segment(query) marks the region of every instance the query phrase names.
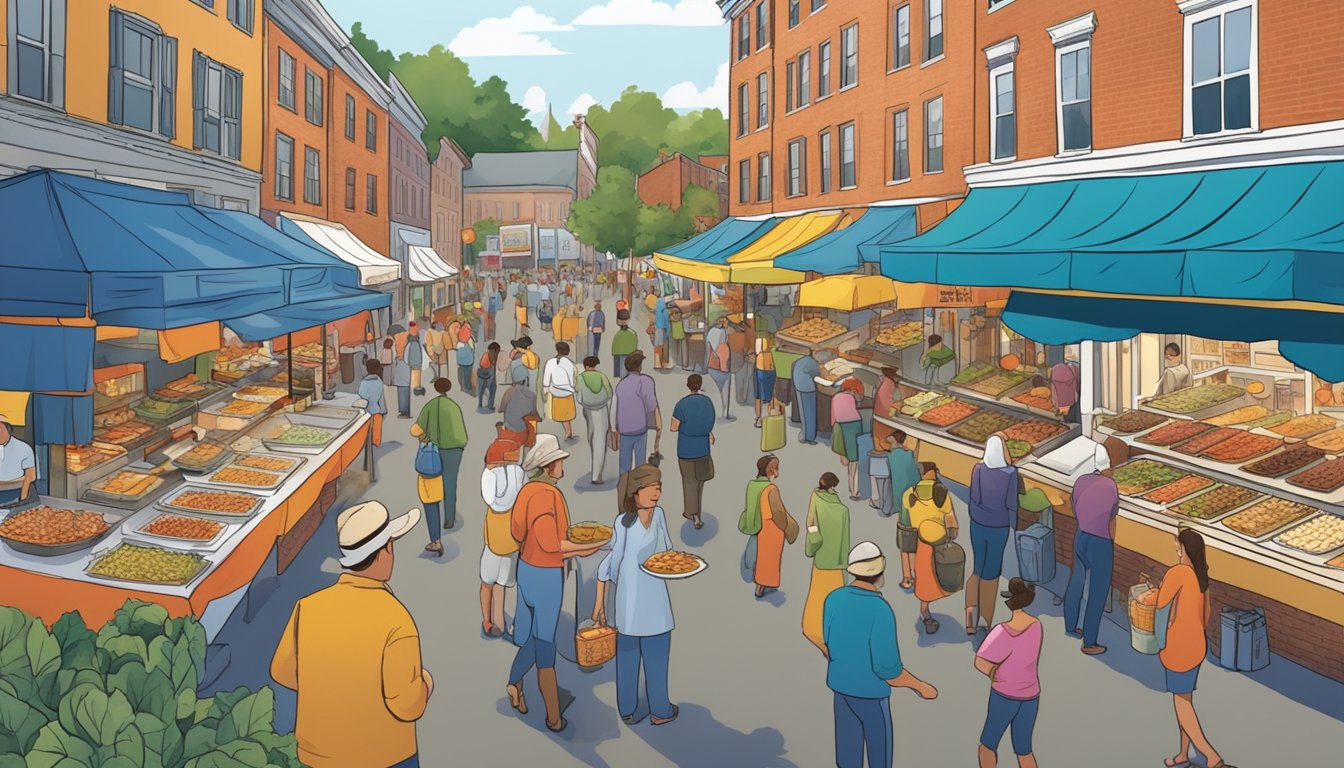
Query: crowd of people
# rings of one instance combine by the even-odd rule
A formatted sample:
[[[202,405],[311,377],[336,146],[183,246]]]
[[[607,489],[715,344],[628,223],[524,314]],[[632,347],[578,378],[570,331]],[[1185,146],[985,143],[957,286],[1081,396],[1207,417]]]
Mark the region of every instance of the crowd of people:
[[[443,556],[442,531],[457,528],[460,473],[469,439],[460,399],[499,419],[483,452],[480,575],[481,631],[486,638],[510,637],[517,649],[502,688],[513,711],[529,712],[523,680],[534,671],[549,731],[566,731],[557,678],[557,647],[568,560],[599,556],[592,624],[614,628],[617,707],[624,723],[636,724],[641,678],[651,725],[668,725],[680,715],[669,689],[673,611],[667,583],[640,567],[650,556],[677,548],[663,506],[662,412],[657,383],[644,366],[669,367],[679,351],[667,297],[645,294],[653,361],[641,350],[628,305],[618,300],[608,369],[600,356],[607,323],[598,294],[616,282],[608,275],[562,274],[543,296],[518,277],[483,281],[471,302],[476,316],[395,326],[368,362],[358,392],[373,420],[373,445],[378,446],[388,409],[385,386],[396,387],[398,416],[410,419],[410,396],[422,382],[435,390],[407,430],[419,443],[415,463],[420,508],[395,517],[378,501],[351,506],[336,520],[343,573],[335,585],[298,601],[271,664],[273,678],[299,694],[296,731],[301,759],[309,765],[418,766],[415,727],[434,691],[434,679],[421,663],[419,638],[412,617],[387,587],[394,565],[394,542],[426,521],[429,553]],[[868,429],[860,414],[863,389],[851,378],[830,402],[831,445],[844,473],[820,472],[800,526],[780,485],[782,458],[773,452],[758,456],[753,476],[726,479],[746,483],[737,529],[747,537],[743,561],[760,600],[782,588],[786,550],[801,537],[811,566],[800,632],[823,656],[834,705],[835,760],[840,768],[893,765],[892,690],[906,688],[928,701],[939,691],[907,668],[897,641],[895,611],[883,593],[888,562],[882,545],[851,541],[851,503],[867,499],[893,526],[901,589],[916,596],[925,635],[941,630],[931,605],[964,590],[964,630],[978,640],[970,663],[990,681],[978,765],[994,766],[1005,734],[1021,767],[1034,768],[1033,734],[1042,693],[1038,668],[1045,630],[1031,612],[1038,588],[1016,576],[1003,585],[1005,551],[1027,493],[1002,434],[989,437],[966,490],[966,527],[957,511],[953,491],[935,463],[917,461],[905,432],[891,426]],[[703,369],[719,391],[718,405],[698,371],[688,374],[666,425],[675,436],[684,520],[703,528],[705,486],[715,479],[715,428],[728,419],[736,362],[751,365],[757,427],[778,397],[772,346],[764,339],[741,361],[732,360],[726,318],[709,328]],[[1181,528],[1174,543],[1178,564],[1166,572],[1156,604],[1170,614],[1161,658],[1181,741],[1166,766],[1186,766],[1192,746],[1215,768],[1226,765],[1201,728],[1193,703],[1210,611],[1208,566],[1200,533]],[[1118,496],[1107,449],[1098,445],[1092,472],[1078,479],[1072,498],[1078,525],[1072,574],[1064,597],[1066,626],[1085,655],[1106,653],[1097,636],[1111,577]],[[568,500],[558,482],[574,469],[573,446],[587,449],[593,488],[615,483],[616,512],[610,541],[571,541]],[[817,443],[816,360],[804,354],[792,367],[791,398],[801,411],[801,443]],[[886,455],[873,488],[860,487],[861,443]],[[506,354],[494,334],[509,296],[516,304],[517,335]],[[879,409],[899,409],[898,371],[885,370],[875,396]],[[539,326],[557,331],[552,355],[542,362],[529,333],[534,307]],[[560,340],[558,318],[581,322],[582,333]],[[962,527],[969,528],[969,555],[958,561]],[[505,612],[508,590],[515,590],[512,627]],[[1000,599],[1010,614],[995,624]],[[573,428],[580,413],[585,421],[582,437]],[[578,366],[573,345],[585,347]]]

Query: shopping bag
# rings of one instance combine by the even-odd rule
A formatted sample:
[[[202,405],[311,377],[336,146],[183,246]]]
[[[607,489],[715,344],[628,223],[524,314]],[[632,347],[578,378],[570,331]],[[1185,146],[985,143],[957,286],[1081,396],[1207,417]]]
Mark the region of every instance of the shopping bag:
[[[417,474],[426,477],[439,477],[442,473],[442,460],[436,445],[428,441],[423,441],[418,448],[415,458],[414,467]]]
[[[757,540],[756,536],[749,536],[747,540],[741,560],[741,566],[742,576],[745,581],[751,581],[754,577],[754,570],[756,562],[757,552]]]
[[[786,444],[787,437],[786,426],[786,419],[783,413],[769,413],[762,418],[760,448],[761,452],[772,452],[782,449]]]
[[[958,544],[948,539],[934,547],[935,574],[940,587],[944,592],[953,593],[960,591],[964,587],[966,558],[965,550]]]
[[[422,504],[432,504],[442,502],[444,497],[444,491],[442,482],[440,477],[428,477],[421,475],[417,475],[417,488],[418,496]]]

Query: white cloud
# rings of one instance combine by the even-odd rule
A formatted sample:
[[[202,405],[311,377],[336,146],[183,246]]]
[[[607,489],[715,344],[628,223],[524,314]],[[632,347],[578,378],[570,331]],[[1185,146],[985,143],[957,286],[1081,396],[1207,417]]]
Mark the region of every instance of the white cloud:
[[[544,89],[539,86],[534,85],[527,89],[520,103],[523,108],[529,113],[535,113],[545,111],[547,107],[547,95]]]
[[[652,0],[609,0],[604,4],[594,5],[581,13],[571,24],[578,26],[680,26],[684,27],[719,26],[725,22],[714,0],[681,0],[675,3]]]
[[[540,56],[565,55],[569,53],[555,47],[554,43],[537,33],[564,32],[573,30],[572,26],[557,23],[555,18],[540,13],[530,6],[524,6],[517,9],[508,17],[493,17],[484,19],[473,26],[461,29],[447,47],[459,57]]]
[[[586,114],[589,109],[599,103],[591,94],[585,92],[576,98],[570,105],[565,114],[572,116],[573,115]]]
[[[665,106],[675,109],[692,109],[717,108],[727,111],[729,99],[729,67],[726,62],[719,66],[714,82],[702,91],[692,81],[683,81],[672,86],[663,94],[662,99]]]

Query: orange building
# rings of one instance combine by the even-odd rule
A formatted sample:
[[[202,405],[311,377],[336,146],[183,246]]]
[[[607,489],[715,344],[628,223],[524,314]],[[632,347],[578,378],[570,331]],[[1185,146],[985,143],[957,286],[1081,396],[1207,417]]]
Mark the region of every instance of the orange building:
[[[286,32],[281,24],[268,14],[264,26],[267,65],[266,101],[263,124],[268,162],[265,171],[267,181],[261,192],[262,208],[269,218],[282,210],[329,220],[332,202],[331,169],[328,141],[329,101],[331,62],[317,58]]]
[[[717,168],[696,161],[679,153],[663,155],[659,164],[639,176],[637,182],[637,192],[642,202],[649,206],[666,205],[677,211],[681,205],[683,192],[689,185],[697,185],[717,193],[719,197],[720,218],[727,216],[728,202],[727,174]]]

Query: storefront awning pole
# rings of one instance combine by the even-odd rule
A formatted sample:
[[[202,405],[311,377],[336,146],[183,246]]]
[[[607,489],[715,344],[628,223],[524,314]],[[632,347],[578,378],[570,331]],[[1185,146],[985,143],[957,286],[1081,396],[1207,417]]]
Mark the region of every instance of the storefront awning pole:
[[[286,333],[287,345],[287,368],[289,395],[292,401],[294,397],[293,353],[292,333]]]
[[[327,324],[323,322],[322,329],[322,339],[321,343],[322,357],[321,361],[322,369],[323,391],[322,395],[323,399],[327,399],[327,394],[334,391],[334,386],[328,387],[329,382],[327,381],[328,373],[327,357],[328,353],[328,343],[329,339],[327,331]]]

